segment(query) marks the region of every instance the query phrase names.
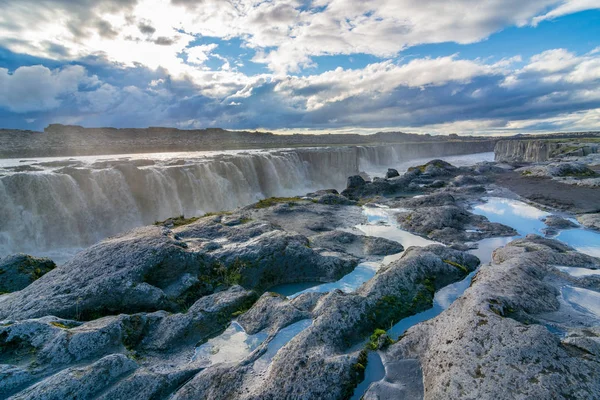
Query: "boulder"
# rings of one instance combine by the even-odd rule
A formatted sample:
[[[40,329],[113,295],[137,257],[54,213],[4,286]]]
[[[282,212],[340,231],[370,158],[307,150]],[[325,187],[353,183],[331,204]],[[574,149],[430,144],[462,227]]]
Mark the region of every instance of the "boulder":
[[[324,248],[339,252],[344,252],[360,258],[364,258],[370,256],[383,256],[398,253],[404,250],[403,246],[397,242],[383,238],[358,235],[349,232],[341,231],[331,231],[310,237],[311,246]]]
[[[0,293],[8,293],[18,291],[26,287],[50,271],[56,268],[56,264],[51,260],[47,258],[39,258],[24,254],[15,254],[17,255],[8,256],[0,260]]]
[[[385,177],[388,179],[401,176],[400,175],[399,172],[395,169],[389,168],[386,173]]]
[[[577,218],[578,221],[587,228],[593,229],[600,230],[600,213],[593,213],[591,214],[587,214],[579,215]]]
[[[347,182],[347,188],[358,188],[363,186],[367,183],[366,182],[360,175],[356,175],[348,177]]]

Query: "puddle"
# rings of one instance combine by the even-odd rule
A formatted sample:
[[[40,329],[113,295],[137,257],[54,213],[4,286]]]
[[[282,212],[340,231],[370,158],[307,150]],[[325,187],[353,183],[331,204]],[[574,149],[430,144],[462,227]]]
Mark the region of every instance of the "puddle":
[[[559,233],[555,238],[569,245],[582,253],[596,257],[600,257],[600,233],[594,231],[582,229],[572,229],[559,232]]]
[[[591,290],[570,286],[565,286],[561,288],[561,295],[565,302],[571,306],[576,310],[587,314],[596,319],[600,319],[600,293]]]
[[[473,206],[473,213],[487,217],[490,221],[504,224],[512,227],[517,230],[520,236],[524,236],[528,234],[537,234],[544,237],[543,229],[547,227],[541,219],[552,214],[536,208],[520,201],[496,197],[487,197],[485,203]],[[590,230],[575,228],[560,231],[555,238],[583,253],[591,256],[600,257],[600,233]],[[507,238],[494,238],[493,240],[499,242]],[[515,238],[508,238],[508,241],[500,246],[505,244]]]
[[[547,227],[541,219],[552,214],[536,208],[520,201],[496,197],[487,197],[485,203],[473,206],[472,213],[485,216],[492,222],[502,223],[513,228],[518,231],[519,235],[523,236],[534,233],[543,236],[542,229]]]
[[[557,269],[564,273],[566,273],[574,277],[596,276],[600,276],[600,270],[594,270],[586,268],[556,266]]]
[[[294,337],[312,324],[312,319],[305,319],[292,324],[280,330],[272,340],[268,344],[267,351],[258,359],[254,362],[253,367],[254,371],[258,373],[265,372],[272,360],[280,349],[293,339]]]
[[[481,265],[490,264],[493,251],[498,248],[504,246],[515,239],[516,239],[520,236],[516,236],[514,237],[499,237],[484,239],[477,242],[478,248],[470,250],[468,252],[476,256],[480,259]]]
[[[358,265],[354,270],[337,281],[328,283],[309,284],[286,284],[273,287],[270,291],[284,295],[290,298],[294,298],[303,293],[312,292],[324,293],[339,289],[347,293],[352,292],[359,288],[363,283],[372,278],[381,266],[381,263],[373,262],[366,262]]]
[[[382,380],[385,376],[385,368],[378,352],[371,351],[368,355],[367,367],[365,371],[365,379],[357,386],[351,399],[354,400],[360,400],[361,398],[368,389],[372,382],[376,382]]]
[[[220,335],[209,340],[196,348],[192,361],[200,361],[200,366],[207,367],[219,363],[236,363],[241,361],[245,358],[261,344],[268,336],[266,332],[262,332],[252,335],[248,335],[241,326],[234,320],[227,329]]]
[[[461,296],[470,285],[472,279],[476,272],[475,270],[462,280],[446,286],[435,293],[433,303],[433,307],[420,313],[414,315],[403,319],[397,323],[387,331],[388,335],[393,339],[396,340],[410,328],[418,323],[434,318],[450,306],[457,298]]]

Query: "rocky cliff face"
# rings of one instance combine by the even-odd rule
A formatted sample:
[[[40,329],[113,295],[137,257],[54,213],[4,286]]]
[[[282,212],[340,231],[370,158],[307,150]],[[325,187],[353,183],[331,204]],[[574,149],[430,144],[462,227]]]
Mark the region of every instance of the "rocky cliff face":
[[[543,162],[557,157],[574,156],[580,157],[600,152],[600,138],[596,136],[575,141],[535,140],[504,140],[497,142],[494,150],[496,161],[503,162]]]
[[[494,150],[496,161],[510,162],[514,161],[521,162],[539,162],[548,160],[552,151],[556,151],[560,147],[560,143],[551,142],[543,140],[508,140],[506,141],[499,141],[496,145]]]

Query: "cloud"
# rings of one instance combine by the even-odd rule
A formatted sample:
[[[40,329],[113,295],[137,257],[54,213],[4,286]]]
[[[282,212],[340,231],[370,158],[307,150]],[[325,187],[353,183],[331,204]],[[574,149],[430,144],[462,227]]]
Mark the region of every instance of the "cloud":
[[[185,49],[185,53],[187,54],[187,59],[188,63],[197,64],[202,64],[208,59],[212,52],[214,50],[219,46],[215,43],[211,44],[196,46]]]
[[[165,67],[173,74],[185,73],[179,65],[178,55],[196,36],[209,36],[227,39],[239,38],[246,47],[256,52],[255,62],[266,64],[275,74],[295,73],[314,66],[312,57],[326,55],[349,55],[362,53],[384,58],[392,57],[408,47],[420,44],[450,42],[465,44],[483,40],[493,33],[510,26],[522,26],[585,9],[599,7],[596,0],[530,0],[525,2],[521,0],[458,0],[451,2],[444,0],[375,0],[359,2],[351,0],[315,0],[311,2],[296,0],[267,1],[263,0],[239,0],[235,2],[216,0],[84,0],[76,2],[68,0],[7,0],[0,16],[0,44],[12,51],[50,58],[74,59],[100,53],[113,62],[129,65],[140,63],[151,68]],[[156,49],[148,46],[163,47],[158,58],[149,56]],[[60,45],[64,51],[50,51]],[[148,42],[148,36],[155,37]]]
[[[59,107],[63,97],[71,95],[77,92],[80,85],[92,86],[97,83],[95,77],[88,76],[85,69],[80,66],[68,66],[58,70],[51,70],[43,66],[19,67],[13,74],[9,74],[7,69],[0,69],[0,106],[17,113],[49,110]]]
[[[597,0],[563,0],[559,6],[540,16],[533,18],[532,23],[534,26],[545,20],[550,20],[555,19],[561,16],[571,14],[578,12],[592,9],[596,9],[600,8],[600,5]]]

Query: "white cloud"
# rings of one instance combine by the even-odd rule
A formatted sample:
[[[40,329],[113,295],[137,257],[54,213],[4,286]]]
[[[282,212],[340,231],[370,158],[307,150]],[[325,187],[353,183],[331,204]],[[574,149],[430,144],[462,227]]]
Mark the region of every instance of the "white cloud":
[[[533,18],[532,23],[534,26],[545,20],[550,20],[555,19],[561,16],[592,9],[596,9],[600,8],[600,3],[596,0],[563,0],[559,6],[551,10],[543,15]]]
[[[397,65],[390,61],[368,65],[365,69],[347,70],[340,68],[317,75],[305,77],[288,77],[277,84],[275,90],[286,93],[287,97],[293,98],[301,96],[296,92],[310,93],[304,97],[307,110],[314,110],[322,107],[328,103],[341,101],[353,96],[364,95],[375,96],[379,93],[388,93],[401,86],[410,88],[442,85],[451,81],[466,83],[474,77],[479,76],[499,73],[499,69],[493,65],[486,65],[473,61],[456,59],[456,56],[434,58],[416,59],[404,65]]]
[[[201,45],[188,48],[185,49],[185,54],[186,52],[188,57],[187,62],[194,64],[203,64],[209,58],[211,54],[219,45],[212,43],[214,44]]]
[[[4,107],[11,111],[19,113],[54,109],[60,105],[63,97],[77,93],[79,85],[97,85],[97,78],[88,76],[85,69],[80,66],[67,66],[62,69],[51,70],[43,66],[20,67],[10,74],[7,69],[0,68],[0,107]]]
[[[215,0],[192,1],[188,0],[85,0],[75,3],[69,0],[8,0],[0,17],[0,44],[15,52],[57,59],[75,59],[99,53],[111,61],[129,66],[139,63],[154,69],[163,67],[176,76],[190,73],[178,56],[198,35],[225,38],[239,37],[246,46],[258,51],[254,61],[267,63],[270,69],[279,75],[315,65],[310,58],[319,55],[364,53],[382,57],[391,57],[407,47],[419,44],[447,42],[470,43],[482,40],[491,34],[508,26],[524,26],[538,17],[546,19],[597,6],[597,0],[574,0],[559,2],[555,0],[458,0],[450,2],[443,0],[371,0],[367,1],[339,0],[315,0],[305,9],[306,1],[294,0],[269,1],[263,0],[238,0],[234,2]],[[197,57],[191,56],[195,64],[202,64],[206,51],[196,48]]]

